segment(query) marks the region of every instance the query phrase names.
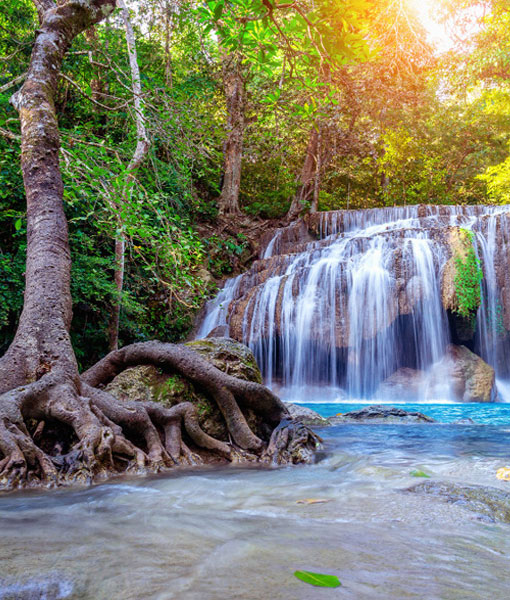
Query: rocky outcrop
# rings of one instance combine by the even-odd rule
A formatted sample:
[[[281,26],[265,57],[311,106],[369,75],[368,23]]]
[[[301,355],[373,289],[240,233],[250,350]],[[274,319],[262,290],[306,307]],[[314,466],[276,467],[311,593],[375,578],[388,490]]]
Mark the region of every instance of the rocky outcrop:
[[[403,365],[424,370],[439,360],[447,339],[475,348],[474,325],[478,317],[480,338],[475,342],[485,356],[493,357],[499,376],[506,376],[510,346],[510,296],[510,213],[500,214],[496,207],[450,206],[387,207],[361,211],[333,211],[315,214],[277,231],[267,254],[236,280],[229,293],[218,298],[216,325],[228,325],[228,336],[250,345],[267,373],[289,386],[303,382],[346,386],[358,397],[369,397],[391,370]],[[421,389],[420,374],[402,371],[381,384],[385,395]],[[479,290],[478,269],[469,230],[473,231],[477,252],[485,274],[482,282],[484,301],[477,313],[473,294],[459,294],[458,271],[469,289]],[[481,379],[476,375],[477,384],[456,385],[456,396],[466,401],[487,397],[487,393],[480,393]],[[474,283],[470,283],[469,270],[459,269],[458,259],[467,258],[474,267]],[[215,327],[212,319],[200,334],[205,336]],[[451,366],[455,379],[459,380],[459,371]],[[438,387],[445,387],[445,379],[438,378]],[[459,314],[467,305],[469,315]]]
[[[305,222],[301,218],[288,226],[275,230],[269,231],[262,236],[260,243],[259,258],[266,256],[280,255],[295,252],[296,246],[312,241],[313,237],[310,235],[310,231]]]
[[[472,243],[466,231],[459,228],[455,227],[450,229],[448,240],[448,245],[450,257],[443,268],[441,283],[441,296],[443,307],[456,313],[459,309],[459,303],[455,281],[458,274],[457,261],[465,261],[467,257],[469,249],[472,248]]]
[[[457,401],[468,402],[493,402],[496,398],[495,375],[494,369],[479,357],[464,346],[449,345],[442,365],[451,384],[451,389]]]
[[[459,504],[463,507],[480,515],[483,515],[485,520],[492,522],[499,522],[510,523],[510,493],[499,489],[487,486],[468,486],[447,482],[442,482],[431,480],[419,484],[408,489],[407,492],[430,495],[437,497],[449,503]]]
[[[444,266],[441,279],[441,298],[443,306],[450,313],[450,324],[456,339],[462,342],[467,342],[473,338],[476,322],[476,314],[481,302],[481,296],[479,290],[479,283],[476,277],[473,277],[473,290],[472,295],[474,302],[470,309],[462,305],[458,290],[459,265],[468,263],[474,251],[469,231],[456,227],[450,228],[448,239],[448,249],[450,257]]]
[[[290,403],[285,403],[286,407],[287,407],[292,418],[300,421],[304,424],[310,426],[327,426],[331,424],[329,420],[323,417],[317,412],[304,406]]]
[[[334,425],[346,423],[392,424],[433,423],[436,421],[430,417],[419,412],[409,412],[395,407],[384,405],[372,405],[362,409],[335,416],[329,418],[329,422]]]

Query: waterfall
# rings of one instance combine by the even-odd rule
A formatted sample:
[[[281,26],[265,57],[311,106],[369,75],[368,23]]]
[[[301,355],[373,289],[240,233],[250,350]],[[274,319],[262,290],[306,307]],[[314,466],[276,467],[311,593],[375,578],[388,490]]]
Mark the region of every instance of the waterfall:
[[[218,327],[251,347],[261,368],[266,384],[292,396],[308,394],[311,386],[320,387],[321,395],[330,391],[339,396],[360,399],[378,398],[389,377],[403,369],[423,378],[418,400],[450,398],[448,384],[436,374],[434,390],[425,375],[441,362],[452,339],[449,317],[442,303],[442,274],[452,253],[448,245],[449,231],[459,227],[473,231],[475,248],[483,269],[482,299],[470,348],[495,368],[502,392],[510,375],[510,351],[507,331],[510,325],[510,215],[503,207],[483,206],[427,206],[421,205],[363,210],[330,211],[309,216],[308,221],[277,230],[249,272],[228,281],[216,298],[209,303],[197,337],[205,337]],[[504,302],[509,304],[507,316]]]

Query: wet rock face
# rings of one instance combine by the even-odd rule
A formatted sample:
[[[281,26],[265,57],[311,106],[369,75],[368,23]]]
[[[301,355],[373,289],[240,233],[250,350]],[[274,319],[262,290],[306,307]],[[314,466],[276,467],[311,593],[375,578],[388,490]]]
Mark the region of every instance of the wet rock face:
[[[277,381],[286,387],[318,383],[344,388],[351,397],[373,397],[382,381],[390,393],[418,387],[419,375],[401,372],[393,378],[392,373],[403,367],[425,371],[442,358],[449,342],[467,345],[496,367],[498,379],[510,376],[510,214],[501,208],[481,206],[438,206],[429,205],[352,211],[348,210],[316,213],[278,231],[266,245],[261,257],[224,292],[209,312],[199,335],[205,337],[219,325],[233,338],[251,346],[267,381]],[[460,317],[456,286],[457,267],[455,258],[465,258],[472,248],[471,236],[464,230],[473,230],[479,258],[484,270],[482,302],[476,314]],[[458,383],[456,396],[466,401],[487,400],[487,393],[480,390],[491,386],[478,375],[466,383]],[[461,379],[457,369],[452,368],[455,380]],[[472,317],[478,318],[476,337]]]
[[[349,412],[339,416],[329,417],[329,422],[334,425],[344,423],[369,423],[373,424],[386,423],[390,424],[395,423],[434,423],[435,420],[419,412],[409,412],[395,407],[384,405],[372,405],[359,410]]]
[[[452,389],[458,401],[469,402],[493,402],[496,398],[495,377],[495,373],[494,369],[479,357],[464,346],[456,346],[452,344],[448,346],[446,355],[444,361],[444,365],[452,383]]]
[[[285,254],[295,252],[295,247],[313,240],[312,236],[309,229],[304,221],[300,219],[286,227],[274,231],[270,231],[263,235],[260,244],[259,258],[267,258],[276,255]]]
[[[487,521],[494,522],[499,522],[510,523],[510,493],[499,489],[486,486],[465,486],[447,482],[440,482],[431,480],[419,484],[408,489],[407,492],[430,495],[443,499],[447,502],[462,506],[469,510],[484,516]]]
[[[228,441],[228,431],[223,417],[214,401],[184,378],[178,375],[164,372],[153,366],[138,366],[124,370],[105,389],[119,399],[134,401],[155,401],[169,407],[184,401],[190,402],[197,406],[199,422],[204,431],[219,440]],[[219,369],[235,377],[259,383],[263,380],[253,354],[246,346],[227,338],[209,338],[190,342],[186,344],[202,355]],[[267,439],[270,433],[260,417],[250,409],[242,410],[251,429],[263,439]]]

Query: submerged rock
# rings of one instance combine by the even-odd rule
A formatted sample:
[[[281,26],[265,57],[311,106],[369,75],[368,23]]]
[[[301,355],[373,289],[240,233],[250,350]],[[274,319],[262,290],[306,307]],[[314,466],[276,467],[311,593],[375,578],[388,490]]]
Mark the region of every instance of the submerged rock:
[[[410,488],[404,491],[414,493],[430,495],[443,499],[447,502],[462,506],[469,510],[482,515],[492,522],[501,522],[510,523],[510,493],[499,489],[486,486],[466,486],[448,482],[439,482],[431,480],[421,483]]]
[[[327,420],[334,425],[344,423],[374,423],[372,424],[386,423],[390,424],[395,423],[435,423],[436,421],[432,418],[419,412],[409,412],[399,408],[385,405],[372,405],[362,409],[331,417]]]
[[[300,405],[289,403],[285,403],[286,406],[293,420],[298,420],[304,424],[310,426],[327,426],[331,424],[329,420],[323,417],[317,412],[309,408]]]

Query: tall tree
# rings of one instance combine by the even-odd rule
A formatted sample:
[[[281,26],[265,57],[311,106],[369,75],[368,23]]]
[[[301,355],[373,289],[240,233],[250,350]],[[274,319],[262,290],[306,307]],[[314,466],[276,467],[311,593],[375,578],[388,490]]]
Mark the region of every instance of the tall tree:
[[[147,135],[146,122],[142,97],[142,90],[135,38],[127,6],[123,0],[116,0],[121,9],[126,35],[126,41],[128,50],[132,84],[134,117],[136,124],[136,137],[137,141],[135,150],[126,170],[126,180],[121,189],[121,198],[114,204],[114,208],[117,213],[117,233],[115,241],[115,286],[117,294],[113,307],[108,329],[109,337],[109,349],[114,350],[118,349],[119,331],[119,323],[125,272],[125,250],[126,244],[121,215],[122,211],[122,204],[125,200],[125,196],[131,193],[132,186],[129,184],[134,181],[136,172],[143,162],[149,150],[150,143]]]
[[[220,214],[227,216],[234,216],[240,212],[239,203],[239,197],[243,152],[243,144],[245,125],[245,103],[246,93],[243,72],[242,54],[238,51],[228,53],[224,51],[222,58],[222,79],[226,103],[227,118],[225,139],[223,145],[223,182],[218,204]]]

